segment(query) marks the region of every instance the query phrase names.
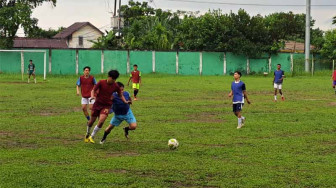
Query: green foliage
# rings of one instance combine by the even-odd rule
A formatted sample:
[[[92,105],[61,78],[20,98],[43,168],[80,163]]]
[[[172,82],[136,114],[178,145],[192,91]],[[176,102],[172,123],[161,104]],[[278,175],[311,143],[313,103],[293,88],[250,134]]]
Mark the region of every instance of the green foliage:
[[[336,24],[336,16],[334,16],[333,19],[332,24]]]
[[[42,83],[42,76],[37,76],[38,84],[29,84],[21,82],[21,75],[0,74],[0,88],[6,88],[0,91],[1,112],[0,131],[0,162],[1,166],[0,187],[150,187],[335,187],[336,178],[335,173],[336,156],[335,125],[335,94],[329,81],[331,72],[322,76],[312,77],[308,76],[286,77],[282,88],[287,101],[273,102],[272,77],[243,76],[242,80],[246,85],[251,105],[244,104],[243,115],[247,118],[246,125],[237,131],[237,119],[232,112],[232,102],[226,96],[230,89],[230,84],[234,79],[230,76],[189,76],[143,75],[143,84],[138,95],[138,99],[131,107],[138,123],[138,129],[130,132],[130,140],[125,140],[122,128],[128,124],[124,123],[112,130],[104,145],[84,143],[84,136],[86,132],[86,120],[81,109],[81,98],[75,94],[75,84],[78,76],[47,76],[48,80]],[[173,151],[168,148],[167,143],[170,138],[176,138],[180,144],[179,148]],[[102,138],[103,132],[113,115],[112,113],[94,139],[98,142]],[[117,80],[126,83],[129,77],[122,76]],[[96,77],[97,80],[105,79],[106,75]],[[126,87],[127,91],[132,92],[132,88]]]
[[[328,31],[325,34],[325,41],[321,50],[320,51],[322,56],[323,56],[330,59],[335,59],[336,57],[336,29]]]
[[[54,5],[56,4],[56,0],[2,0],[0,3],[0,48],[11,48],[13,44],[13,40],[19,27],[22,26],[24,31],[28,35],[33,32],[34,28],[36,28],[38,20],[34,18],[31,18],[32,11],[36,6],[40,5],[44,2],[50,2]]]
[[[35,28],[34,27],[30,33],[28,33],[27,37],[32,38],[48,38],[50,39],[57,34],[65,29],[65,27],[61,27],[55,30],[50,28],[47,30],[41,29],[43,28],[36,27]]]
[[[122,45],[120,44],[121,42],[120,38],[117,37],[115,32],[111,31],[109,32],[105,32],[108,34],[105,36],[100,37],[96,40],[98,41],[91,41],[94,45],[93,44],[92,48],[101,49],[119,49]]]

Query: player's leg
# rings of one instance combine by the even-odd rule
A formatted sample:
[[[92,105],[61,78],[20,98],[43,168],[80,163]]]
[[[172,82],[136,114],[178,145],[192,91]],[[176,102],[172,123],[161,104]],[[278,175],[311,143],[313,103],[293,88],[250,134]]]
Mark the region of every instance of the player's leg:
[[[279,92],[281,96],[281,98],[284,102],[285,99],[284,96],[282,92],[282,84],[279,84]]]
[[[35,73],[32,73],[34,80],[35,84],[36,82],[36,78]]]
[[[93,139],[95,136],[99,131],[102,127],[105,121],[108,116],[109,108],[104,108],[106,109],[101,110],[101,112],[99,116],[99,119],[98,124],[97,124],[92,132],[90,138],[89,136],[89,140],[91,143],[95,143]]]
[[[28,71],[28,83],[30,83],[31,71]]]
[[[85,138],[85,140],[83,141],[87,142],[91,141],[89,139],[90,135],[90,131],[92,126],[96,120],[97,118],[97,116],[91,115],[91,117],[89,121],[87,123],[87,130]]]
[[[333,81],[333,85],[332,86],[335,92],[336,95],[336,90],[335,85],[336,87],[336,81]]]
[[[128,138],[129,131],[134,130],[136,129],[137,125],[135,117],[131,110],[130,108],[126,116],[125,115],[125,119],[129,125],[128,127],[124,127],[123,130],[124,128],[125,137]]]
[[[122,122],[123,120],[118,117],[118,115],[115,115],[111,120],[109,125],[105,130],[104,135],[101,141],[100,140],[100,144],[103,144],[106,140],[106,138],[111,131],[115,126],[119,126]]]
[[[278,84],[274,83],[274,100],[276,103],[277,99],[277,94]]]
[[[236,103],[235,110],[235,115],[237,116],[238,120],[238,124],[237,129],[239,129],[243,126],[243,122],[242,118],[243,120],[241,113],[243,104],[242,103],[238,103],[237,105]]]
[[[81,105],[82,103],[82,110],[84,114],[88,121],[89,119],[90,121],[90,118],[87,108],[88,103],[89,105],[89,98],[82,98]]]
[[[134,90],[133,97],[134,95],[134,100],[137,100],[137,96],[139,87],[139,83],[133,83],[132,86]]]

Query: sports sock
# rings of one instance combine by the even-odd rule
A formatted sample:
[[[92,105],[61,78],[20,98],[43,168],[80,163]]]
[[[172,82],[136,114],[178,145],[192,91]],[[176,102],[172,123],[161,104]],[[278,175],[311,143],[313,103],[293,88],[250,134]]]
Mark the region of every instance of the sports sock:
[[[275,94],[274,96],[274,100],[277,100],[277,96]]]
[[[101,128],[100,128],[96,125],[94,129],[91,134],[91,137],[94,137],[95,135]]]
[[[239,127],[242,123],[242,118],[238,118],[238,125]]]
[[[125,127],[125,130],[128,131],[131,129],[129,127]]]
[[[134,96],[136,97],[138,93],[138,90],[134,90]]]
[[[36,77],[34,80],[35,84],[36,82]]]
[[[105,130],[102,140],[105,140],[108,135],[110,132],[106,132]]]
[[[87,135],[91,134],[90,133],[91,127],[87,126]]]
[[[30,81],[30,79],[28,79],[28,84]]]
[[[90,120],[90,116],[86,116],[87,120]]]

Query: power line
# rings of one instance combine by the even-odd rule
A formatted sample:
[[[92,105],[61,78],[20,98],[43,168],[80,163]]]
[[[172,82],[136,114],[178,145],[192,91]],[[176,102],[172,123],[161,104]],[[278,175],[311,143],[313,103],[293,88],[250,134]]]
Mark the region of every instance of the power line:
[[[234,3],[222,2],[208,1],[204,1],[186,0],[166,0],[168,1],[172,1],[184,3],[193,3],[210,4],[214,4],[231,5],[249,6],[270,6],[279,7],[283,6],[300,7],[304,7],[307,5],[303,4],[261,4],[243,3]],[[325,4],[323,5],[312,5],[310,6],[321,7],[325,7],[336,6],[336,4],[330,5],[332,4]]]

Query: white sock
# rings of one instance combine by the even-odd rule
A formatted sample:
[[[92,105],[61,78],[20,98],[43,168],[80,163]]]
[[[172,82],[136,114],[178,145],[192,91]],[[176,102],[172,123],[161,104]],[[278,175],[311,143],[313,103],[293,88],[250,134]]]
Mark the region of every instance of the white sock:
[[[91,137],[94,137],[95,135],[101,128],[100,128],[96,125],[92,133],[91,132]]]
[[[244,120],[245,120],[245,117],[241,116],[241,119]]]
[[[28,79],[28,84],[30,81],[30,79]]]
[[[277,96],[275,94],[274,96],[274,100],[277,100]]]
[[[239,127],[242,123],[242,118],[238,118],[238,125]]]

